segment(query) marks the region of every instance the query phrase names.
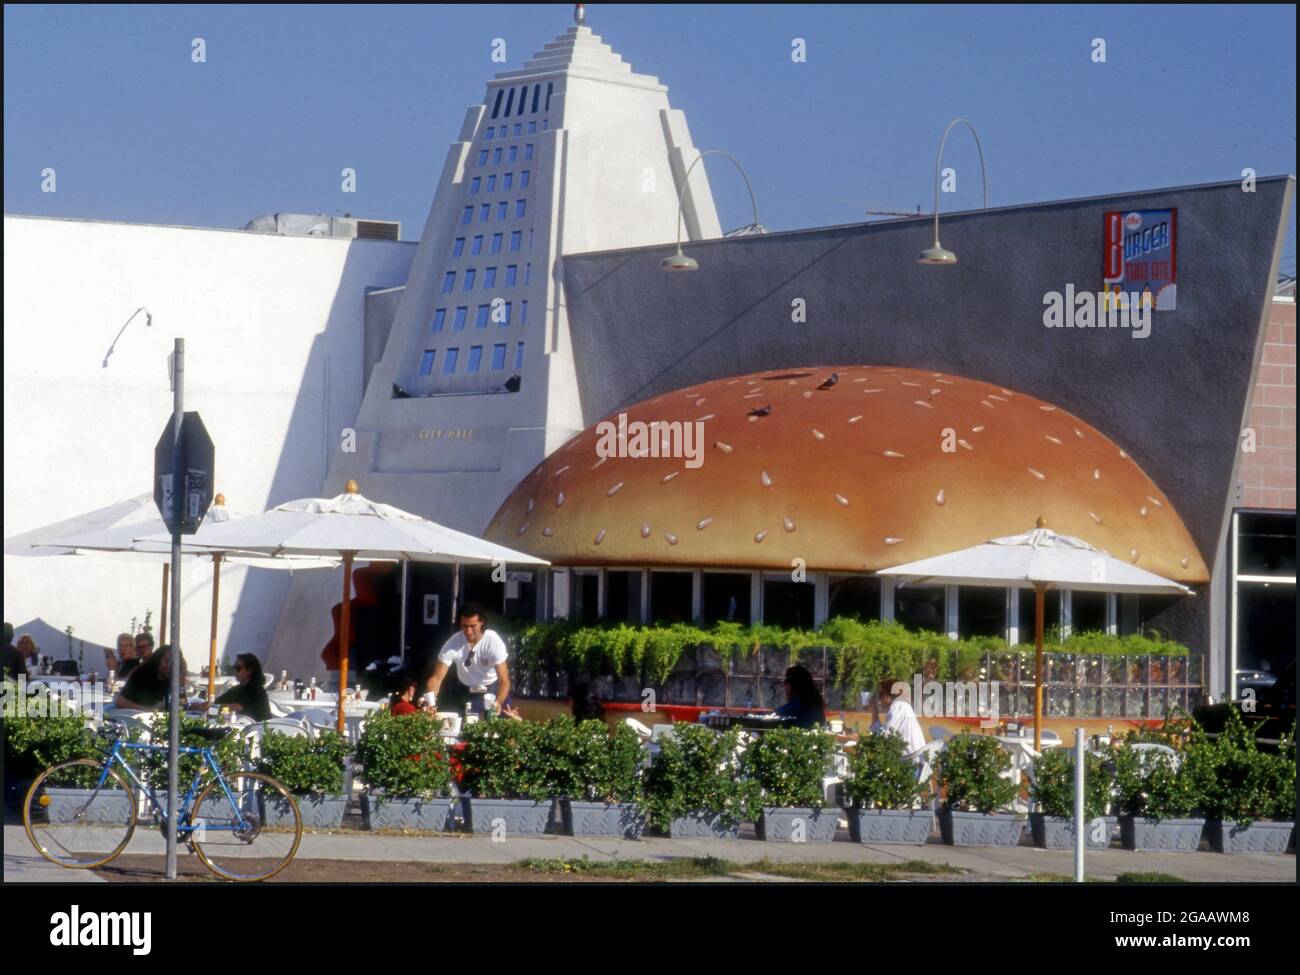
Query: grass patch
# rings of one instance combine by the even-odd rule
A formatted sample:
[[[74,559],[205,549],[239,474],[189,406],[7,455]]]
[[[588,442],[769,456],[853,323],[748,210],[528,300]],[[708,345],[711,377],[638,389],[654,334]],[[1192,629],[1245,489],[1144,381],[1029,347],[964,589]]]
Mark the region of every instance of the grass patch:
[[[664,861],[630,860],[593,861],[585,856],[581,858],[531,858],[515,862],[515,868],[529,872],[549,874],[580,874],[593,877],[629,880],[657,880],[724,877],[740,869],[738,864],[714,857],[678,858]]]
[[[1119,874],[1116,879],[1116,883],[1137,883],[1141,884],[1152,883],[1186,883],[1184,879],[1170,874],[1153,871],[1136,871]]]
[[[966,873],[964,869],[944,864],[915,860],[894,864],[853,863],[841,862],[774,862],[766,859],[742,866],[743,872],[764,874],[799,880],[829,882],[880,882],[896,880],[919,875],[955,875]]]

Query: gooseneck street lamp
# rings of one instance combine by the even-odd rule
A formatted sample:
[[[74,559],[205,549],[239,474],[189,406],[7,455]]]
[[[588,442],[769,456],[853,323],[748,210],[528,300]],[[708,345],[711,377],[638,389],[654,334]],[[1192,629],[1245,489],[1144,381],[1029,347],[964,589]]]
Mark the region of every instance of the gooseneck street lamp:
[[[687,169],[678,192],[679,204],[677,215],[677,252],[661,261],[661,269],[668,271],[696,271],[699,266],[697,261],[683,253],[681,237],[685,193],[691,172],[708,155],[722,155],[731,161],[740,172],[750,196],[753,213],[753,226],[757,232],[761,228],[755,199],[749,179],[744,169],[735,157],[722,150],[712,149],[702,151]]]
[[[948,135],[955,126],[962,122],[969,128],[974,138],[979,155],[983,185],[984,209],[988,208],[988,197],[987,174],[979,138],[971,122],[964,118],[958,118],[951,121],[946,128],[941,140],[936,161],[934,223],[934,238],[932,246],[923,250],[916,260],[917,264],[932,265],[953,265],[959,262],[955,253],[941,246],[939,239],[940,180],[943,151]]]

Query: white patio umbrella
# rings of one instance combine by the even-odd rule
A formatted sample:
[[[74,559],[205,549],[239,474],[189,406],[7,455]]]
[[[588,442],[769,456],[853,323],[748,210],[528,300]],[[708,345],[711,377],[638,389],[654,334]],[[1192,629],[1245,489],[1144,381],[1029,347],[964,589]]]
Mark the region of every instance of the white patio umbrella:
[[[75,555],[124,558],[160,562],[163,567],[162,610],[160,614],[160,643],[166,643],[167,596],[171,559],[171,542],[167,527],[160,518],[152,495],[143,495],[7,540],[4,553],[26,556]],[[213,525],[226,523],[241,517],[226,507],[224,494],[217,494],[197,533],[186,536],[182,546],[182,558],[188,560],[212,560],[213,574],[209,659],[208,700],[212,698],[215,687],[217,627],[221,563],[225,560],[234,560],[252,567],[286,570],[337,566],[338,559],[314,557],[267,558],[262,555],[195,545],[194,540],[203,538]]]
[[[403,510],[361,497],[355,481],[348,481],[344,494],[328,499],[305,499],[288,502],[260,515],[239,519],[215,526],[201,539],[194,537],[195,546],[265,554],[275,557],[337,555],[342,557],[344,573],[340,628],[340,671],[338,705],[338,729],[344,731],[343,689],[347,686],[352,561],[408,560],[449,564],[521,564],[546,566],[546,561],[443,526]]]
[[[965,549],[880,570],[880,575],[906,578],[909,583],[1032,588],[1035,592],[1035,664],[1034,749],[1040,750],[1041,742],[1044,594],[1050,588],[1143,594],[1191,594],[1190,588],[1120,560],[1076,537],[1060,535],[1047,529],[1045,519],[1039,518],[1035,529],[1019,535],[994,539]]]

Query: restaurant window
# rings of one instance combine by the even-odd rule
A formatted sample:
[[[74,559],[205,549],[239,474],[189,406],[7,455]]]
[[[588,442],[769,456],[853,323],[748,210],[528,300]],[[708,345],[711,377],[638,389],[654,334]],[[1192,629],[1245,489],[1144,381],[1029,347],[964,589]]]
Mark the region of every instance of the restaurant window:
[[[639,571],[608,570],[606,574],[606,589],[605,618],[612,622],[640,622],[641,582],[643,574]]]
[[[599,605],[598,601],[599,585],[599,573],[595,571],[574,570],[572,574],[571,589],[571,598],[572,602],[570,618],[584,625],[590,625],[599,621]]]
[[[894,620],[908,629],[945,633],[945,586],[899,586],[894,592]]]
[[[650,576],[649,613],[651,622],[662,623],[687,622],[692,621],[693,573],[676,571],[651,571]]]
[[[1007,590],[1002,587],[972,586],[959,586],[958,591],[958,637],[963,640],[973,637],[1005,637],[1007,626]]]
[[[811,628],[814,624],[815,586],[809,582],[793,582],[787,578],[774,578],[764,577],[763,584],[762,622],[766,624],[791,628]]]
[[[1097,632],[1106,633],[1107,621],[1107,594],[1103,592],[1082,591],[1077,590],[1071,592],[1071,628],[1073,633]]]
[[[703,624],[708,626],[721,621],[732,621],[747,625],[751,623],[751,605],[752,579],[750,573],[726,573],[705,571],[703,575],[702,608]]]
[[[1035,590],[1027,588],[1020,588],[1019,595],[1018,624],[1019,632],[1018,636],[1020,643],[1032,645],[1035,641]],[[1059,628],[1061,620],[1060,607],[1061,592],[1057,590],[1047,590],[1044,595],[1044,635],[1054,628]]]
[[[843,617],[865,621],[880,619],[881,593],[881,579],[876,576],[855,576],[831,576],[829,580],[828,597],[828,618]]]
[[[1239,511],[1234,513],[1235,537],[1235,569],[1232,585],[1236,595],[1235,619],[1231,623],[1235,637],[1236,679],[1238,695],[1243,687],[1252,687],[1258,696],[1284,676],[1284,670],[1294,666],[1296,646],[1296,525],[1294,511]],[[1289,682],[1294,683],[1293,669]]]
[[[425,350],[422,355],[419,371],[419,376],[426,376],[430,374],[433,368],[436,350]]]

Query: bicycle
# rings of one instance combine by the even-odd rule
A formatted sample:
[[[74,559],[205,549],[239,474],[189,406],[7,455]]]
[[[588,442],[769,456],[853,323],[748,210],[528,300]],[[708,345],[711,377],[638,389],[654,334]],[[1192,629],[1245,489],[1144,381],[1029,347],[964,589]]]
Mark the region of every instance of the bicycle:
[[[140,797],[147,797],[150,808],[142,812],[166,834],[166,812],[154,789],[126,760],[129,752],[167,752],[167,746],[129,741],[126,727],[109,720],[99,735],[112,740],[104,759],[75,759],[50,766],[34,780],[24,799],[23,822],[28,838],[44,858],[69,869],[94,869],[110,862],[127,848],[142,814]],[[180,755],[201,755],[201,763],[177,809],[177,838],[218,878],[240,882],[265,880],[281,872],[295,857],[302,835],[301,813],[294,797],[283,784],[268,775],[243,769],[226,776],[211,748],[236,729],[222,727],[197,729],[208,747],[181,746]]]

